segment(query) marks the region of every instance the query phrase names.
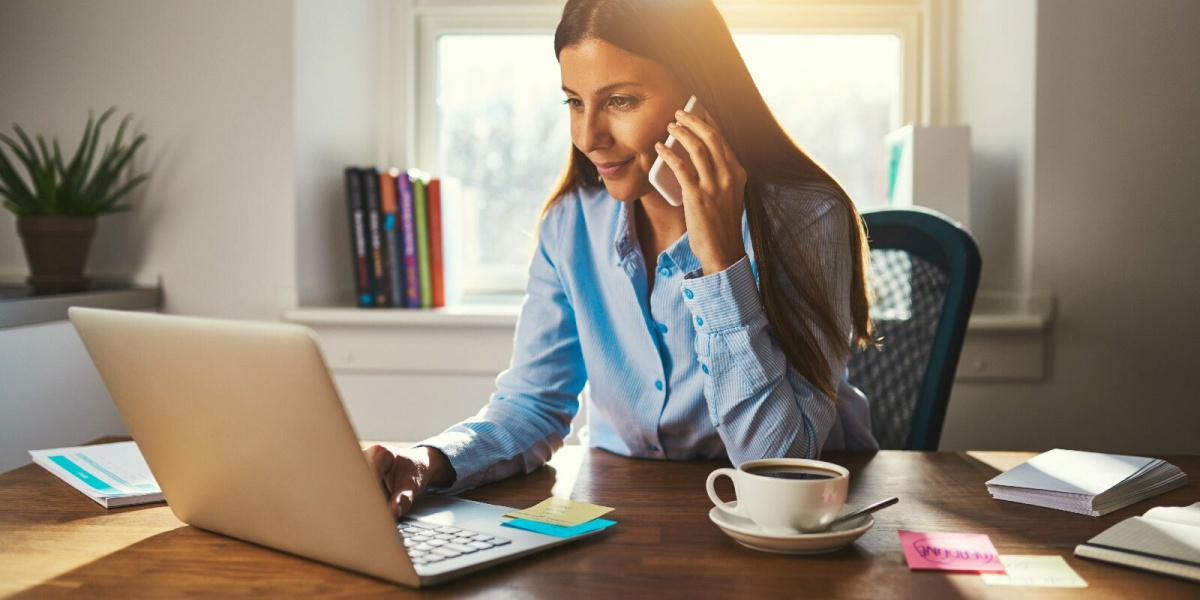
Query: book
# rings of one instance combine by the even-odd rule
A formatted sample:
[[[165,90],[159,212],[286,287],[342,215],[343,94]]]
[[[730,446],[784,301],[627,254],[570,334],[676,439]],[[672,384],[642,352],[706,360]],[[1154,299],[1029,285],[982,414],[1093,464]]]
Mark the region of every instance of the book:
[[[417,267],[419,283],[419,308],[428,308],[432,307],[431,273],[429,237],[428,206],[428,199],[427,190],[428,178],[425,173],[415,170],[410,170],[410,174],[413,184],[413,199],[415,222]]]
[[[164,496],[135,443],[130,441],[79,447],[71,447],[30,451],[32,460],[77,490],[106,508],[111,508],[164,501]]]
[[[387,267],[384,261],[383,233],[381,219],[381,199],[379,185],[379,169],[372,167],[360,170],[366,203],[366,211],[368,219],[368,233],[369,249],[374,285],[373,290],[374,306],[387,306],[391,304],[388,295]]]
[[[428,202],[429,241],[431,306],[437,308],[445,306],[443,235],[441,180],[433,177],[428,183],[426,191]]]
[[[1081,557],[1179,577],[1200,582],[1200,502],[1184,507],[1155,507],[1144,514],[1126,519],[1107,529],[1076,548],[1074,554]]]
[[[405,281],[405,302],[401,305],[410,308],[419,308],[420,304],[419,278],[416,249],[416,227],[414,211],[413,184],[411,176],[403,172],[397,179],[399,186],[400,201],[399,205],[403,246]]]
[[[359,307],[374,306],[373,285],[373,269],[370,264],[367,244],[365,199],[362,188],[360,169],[353,167],[346,167],[345,172],[346,199],[349,213],[350,238],[354,260],[353,265],[355,284],[356,302]]]
[[[1100,516],[1186,484],[1187,476],[1182,470],[1164,461],[1150,458],[1059,449],[1042,453],[986,482],[988,491],[996,499],[1028,504],[1094,516]]]
[[[388,169],[380,173],[379,184],[381,203],[383,238],[383,253],[387,276],[388,300],[387,307],[403,306],[404,299],[403,254],[397,220],[398,205],[396,179],[399,174],[398,169]]]
[[[442,255],[443,273],[442,277],[444,304],[448,306],[461,303],[463,294],[462,286],[463,260],[463,250],[461,242],[457,237],[464,235],[464,217],[461,212],[462,204],[462,191],[460,181],[451,177],[439,177],[439,186],[442,240],[440,246]]]

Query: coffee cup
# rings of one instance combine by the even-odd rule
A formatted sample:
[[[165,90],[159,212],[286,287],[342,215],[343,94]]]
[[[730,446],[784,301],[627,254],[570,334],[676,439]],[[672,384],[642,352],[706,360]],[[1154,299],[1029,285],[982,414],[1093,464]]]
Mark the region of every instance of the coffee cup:
[[[710,473],[706,483],[708,495],[718,509],[729,514],[751,520],[767,534],[784,535],[822,530],[839,515],[848,494],[849,472],[842,466],[817,460],[781,458],[747,461],[736,468],[721,468]],[[737,501],[736,505],[724,502],[716,494],[714,483],[720,476],[727,476],[732,480]]]

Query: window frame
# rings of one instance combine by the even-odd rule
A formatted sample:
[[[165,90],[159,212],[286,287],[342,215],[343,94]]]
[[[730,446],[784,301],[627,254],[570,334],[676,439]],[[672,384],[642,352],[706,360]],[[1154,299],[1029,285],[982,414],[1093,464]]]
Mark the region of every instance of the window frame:
[[[380,33],[381,44],[379,114],[381,129],[378,154],[385,164],[416,166],[438,173],[436,146],[436,45],[438,36],[449,34],[552,34],[562,13],[563,0],[381,0]],[[900,123],[928,125],[948,122],[949,97],[947,48],[949,0],[716,0],[726,21],[733,33],[894,34],[900,39],[902,62]],[[499,294],[518,294],[524,289],[524,272],[519,276],[478,277],[463,283],[463,293],[469,298]]]

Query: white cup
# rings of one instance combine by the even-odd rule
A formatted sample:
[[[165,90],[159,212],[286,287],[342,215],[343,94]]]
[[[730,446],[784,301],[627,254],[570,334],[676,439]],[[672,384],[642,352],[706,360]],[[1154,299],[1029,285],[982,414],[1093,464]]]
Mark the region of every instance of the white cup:
[[[827,462],[803,459],[776,458],[749,461],[736,468],[721,468],[710,473],[706,485],[709,497],[718,509],[732,515],[749,519],[769,534],[782,535],[821,530],[837,517],[845,503],[848,491],[849,471],[843,467]],[[733,482],[737,504],[726,503],[717,496],[714,487],[715,479],[727,475]]]

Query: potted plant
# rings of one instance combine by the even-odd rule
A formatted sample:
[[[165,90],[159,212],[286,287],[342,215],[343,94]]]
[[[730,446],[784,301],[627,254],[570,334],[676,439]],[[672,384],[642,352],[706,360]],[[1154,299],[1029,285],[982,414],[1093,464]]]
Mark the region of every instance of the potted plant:
[[[103,126],[116,110],[112,107],[95,120],[91,112],[81,141],[72,158],[65,162],[57,138],[48,145],[42,135],[36,135],[36,144],[19,125],[13,125],[18,141],[0,133],[0,197],[5,207],[16,215],[18,232],[21,237],[30,271],[27,282],[39,292],[71,291],[85,288],[89,280],[83,273],[91,240],[96,230],[98,216],[128,210],[133,207],[120,201],[148,178],[148,172],[124,178],[134,156],[145,141],[145,135],[138,135],[128,145],[123,142],[132,114],[123,118],[114,138],[106,143],[102,152],[97,152]],[[15,161],[6,156],[5,145],[15,157]],[[19,171],[19,166],[24,168],[24,177]]]

